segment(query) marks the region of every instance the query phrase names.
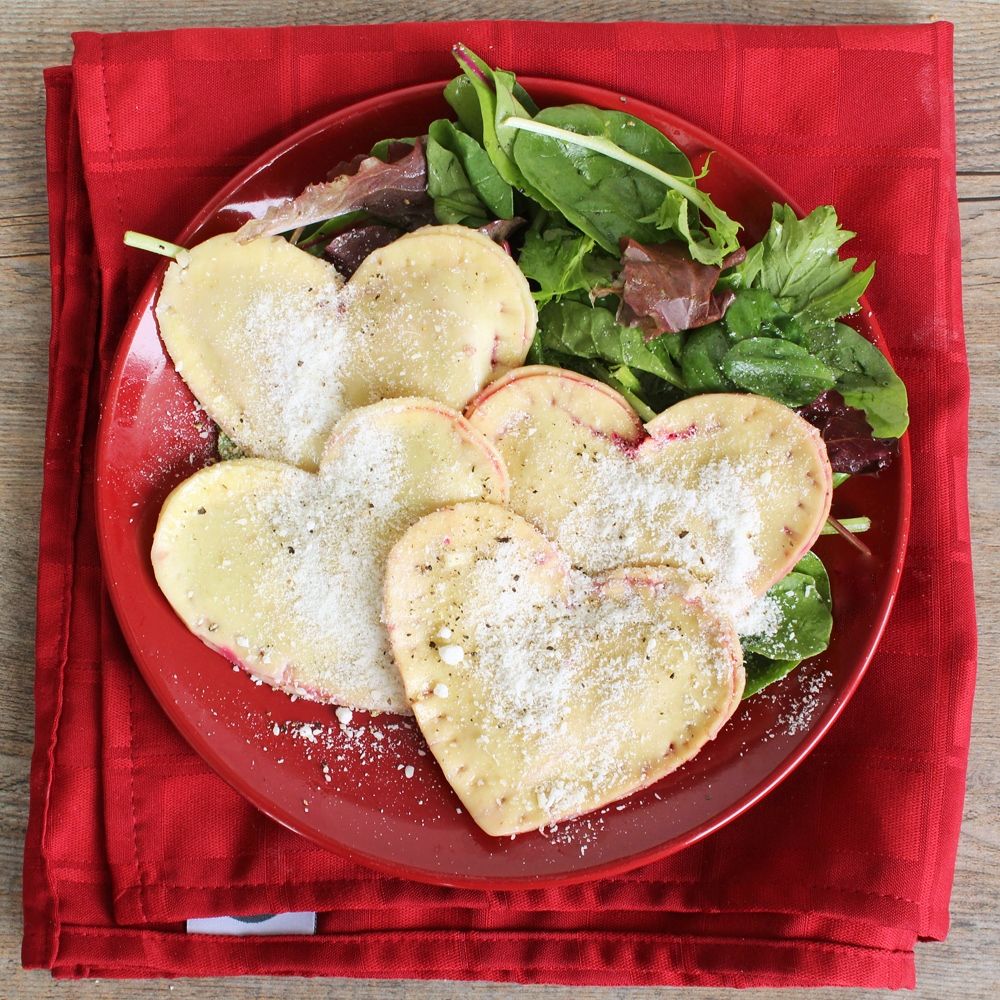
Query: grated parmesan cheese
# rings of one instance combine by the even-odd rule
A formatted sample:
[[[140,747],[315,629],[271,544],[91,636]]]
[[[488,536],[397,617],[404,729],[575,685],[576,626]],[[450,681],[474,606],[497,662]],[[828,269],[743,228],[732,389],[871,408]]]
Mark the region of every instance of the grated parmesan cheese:
[[[580,478],[573,493],[581,498],[559,523],[555,541],[578,565],[592,573],[621,565],[672,564],[704,582],[704,595],[737,622],[748,621],[755,598],[750,584],[759,567],[755,542],[761,531],[761,515],[749,480],[760,475],[760,468],[750,462],[740,463],[727,458],[710,462],[690,475],[665,476],[662,466],[636,459],[616,448],[592,455],[591,460],[574,468]],[[756,608],[752,621],[770,622],[764,607]]]
[[[400,708],[406,704],[381,620],[384,563],[389,545],[405,528],[399,492],[406,488],[405,447],[399,437],[374,425],[363,434],[347,435],[332,472],[283,478],[282,487],[248,490],[227,500],[246,527],[233,529],[218,542],[243,582],[224,597],[227,620],[242,614],[243,631],[234,639],[243,659],[256,672],[312,699],[329,700],[354,696],[357,704],[380,709]],[[245,559],[239,558],[245,545],[254,545],[254,574],[244,576]]]
[[[248,426],[239,429],[236,440],[247,441],[254,453],[279,458],[310,453],[310,440],[325,434],[347,409],[341,388],[349,331],[345,311],[352,294],[333,273],[328,283],[305,289],[290,286],[279,290],[272,285],[256,285],[242,317],[243,327],[227,346],[227,356],[231,370],[246,373],[247,383],[242,393],[238,385],[232,389],[241,404],[245,400],[244,417]],[[255,422],[262,424],[268,443],[257,442]]]
[[[467,645],[462,666],[465,692],[471,691],[478,717],[497,721],[482,725],[477,740],[478,752],[501,759],[511,737],[522,737],[530,744],[551,747],[552,765],[542,765],[532,776],[536,807],[546,816],[567,816],[583,810],[596,792],[630,781],[630,765],[620,749],[641,739],[627,706],[644,697],[652,659],[662,664],[671,654],[698,665],[684,703],[693,707],[693,718],[699,718],[721,684],[727,684],[732,667],[728,655],[721,655],[717,636],[682,637],[672,623],[652,620],[649,605],[638,592],[627,592],[609,600],[600,595],[600,585],[564,562],[561,567],[569,579],[568,591],[551,589],[551,576],[539,572],[539,565],[515,546],[499,546],[487,557],[480,558],[463,572],[462,614],[454,629]],[[587,732],[576,724],[583,706],[600,724]],[[564,756],[573,760],[572,769],[555,765]]]

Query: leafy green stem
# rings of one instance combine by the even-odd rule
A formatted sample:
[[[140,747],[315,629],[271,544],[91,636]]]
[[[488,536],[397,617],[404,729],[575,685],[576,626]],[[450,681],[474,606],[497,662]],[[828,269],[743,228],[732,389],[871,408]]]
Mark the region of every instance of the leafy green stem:
[[[123,238],[125,245],[140,249],[176,260],[179,254],[186,252],[184,248],[164,240],[133,231],[126,231]]]
[[[457,62],[467,71],[475,76],[484,83],[488,83],[487,77],[476,60],[465,45],[461,43],[455,43],[452,48],[453,55]]]
[[[864,556],[869,559],[874,555],[865,543],[856,537],[856,529],[850,529],[843,524],[840,520],[830,515],[823,530],[824,534],[828,529],[832,529],[833,533],[838,534],[846,540]]]
[[[610,379],[621,395],[625,397],[644,423],[648,423],[655,418],[656,413],[637,396],[629,382],[635,383],[634,388],[640,388],[633,373],[627,366],[619,366],[610,370]]]
[[[838,519],[837,523],[848,532],[852,534],[863,533],[871,529],[871,521],[869,517],[863,516],[859,517]],[[822,535],[832,535],[840,533],[833,523],[826,523],[821,532]]]

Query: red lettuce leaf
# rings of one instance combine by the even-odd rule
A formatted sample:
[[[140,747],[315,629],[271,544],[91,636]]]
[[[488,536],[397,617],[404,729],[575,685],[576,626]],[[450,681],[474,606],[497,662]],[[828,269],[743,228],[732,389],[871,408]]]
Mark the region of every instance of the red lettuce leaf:
[[[894,438],[875,438],[862,410],[848,406],[838,392],[831,390],[823,393],[809,405],[799,408],[797,412],[820,431],[827,448],[828,455],[833,471],[855,474],[876,473],[889,466],[898,451],[898,440]]]
[[[418,139],[403,157],[392,162],[384,162],[376,157],[366,157],[358,164],[355,174],[342,174],[330,181],[309,186],[295,198],[269,208],[261,219],[248,221],[238,232],[237,239],[243,242],[262,236],[279,234],[360,210],[366,210],[380,219],[394,222],[410,228],[433,221],[433,204],[427,193],[427,167],[422,140]]]
[[[324,248],[323,257],[332,263],[345,278],[349,278],[358,268],[366,257],[375,250],[393,242],[403,234],[399,229],[376,223],[366,223],[345,230],[335,235]]]
[[[526,220],[518,215],[510,219],[496,219],[478,227],[478,231],[500,245],[505,245],[509,253],[509,239],[512,233],[524,225]]]
[[[646,341],[668,332],[675,333],[708,325],[719,320],[735,297],[732,291],[715,292],[715,288],[723,268],[732,266],[742,260],[746,253],[741,249],[727,257],[721,267],[702,264],[693,260],[683,244],[674,241],[650,247],[627,237],[622,242],[622,272],[616,290],[621,299],[617,320],[624,325],[642,327]]]
[[[403,159],[412,152],[416,143],[422,143],[426,149],[426,136],[422,136],[418,139],[398,139],[386,140],[377,144],[369,153],[356,154],[350,161],[342,161],[327,173],[327,179],[332,180],[345,175],[352,176],[357,173],[362,163],[370,157],[374,157],[387,163],[394,163]]]
[[[327,174],[327,180],[332,181],[344,176],[352,176],[356,175],[362,163],[372,155],[368,153],[361,153],[356,155],[347,161],[341,161],[330,170]],[[407,150],[411,149],[408,145]]]

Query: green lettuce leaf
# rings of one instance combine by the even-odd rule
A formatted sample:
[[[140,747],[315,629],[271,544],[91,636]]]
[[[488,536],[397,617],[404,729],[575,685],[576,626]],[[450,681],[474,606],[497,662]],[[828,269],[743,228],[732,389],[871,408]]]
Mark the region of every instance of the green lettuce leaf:
[[[703,192],[700,199],[693,198],[691,192],[682,188],[668,189],[657,211],[639,221],[654,223],[657,228],[678,237],[685,243],[693,259],[706,265],[720,265],[726,256],[738,247],[738,235],[741,225],[720,209]],[[698,210],[708,219],[707,224],[702,224]]]
[[[439,143],[429,139],[427,144],[426,153],[428,174],[427,191],[433,201],[435,217],[439,223],[468,225],[474,228],[485,224],[489,219],[487,212],[472,186],[460,160],[452,151]]]
[[[594,248],[596,241],[557,221],[550,221],[547,213],[541,212],[526,234],[518,262],[523,273],[539,285],[532,295],[540,306],[574,292],[589,293],[593,288],[610,283],[619,261]]]
[[[744,667],[746,679],[743,696],[744,701],[769,685],[783,678],[801,664],[802,660],[775,660],[747,650],[744,654]]]
[[[731,392],[736,387],[723,371],[722,364],[730,349],[731,344],[721,324],[715,323],[685,334],[680,360],[683,379],[688,389],[694,392]]]
[[[527,97],[526,92],[519,86],[513,73],[492,68],[464,45],[455,45],[453,53],[468,83],[467,85],[449,84],[444,93],[455,109],[465,130],[480,143],[502,178],[509,184],[528,195],[545,208],[552,208],[551,203],[525,178],[513,156],[513,145],[518,136],[516,130],[505,125],[507,118],[529,116],[537,110],[529,97],[527,106],[520,97]]]
[[[646,342],[640,329],[620,325],[610,310],[571,300],[548,303],[539,313],[537,337],[543,352],[553,351],[560,354],[610,363],[649,373],[678,387],[683,386],[683,379],[679,369],[668,351],[665,337]],[[642,387],[632,390],[638,394]]]
[[[645,389],[636,373],[624,365],[610,366],[600,361],[549,351],[544,354],[544,362],[531,362],[548,364],[578,372],[605,383],[620,393],[633,408],[643,422],[648,422],[656,416],[657,411],[648,406],[638,394]]]
[[[746,258],[735,270],[741,287],[763,289],[772,295],[786,315],[795,317],[802,326],[824,325],[858,310],[858,300],[874,275],[874,263],[859,273],[855,271],[856,258],[841,260],[838,250],[856,234],[841,229],[833,206],[820,206],[800,220],[789,206],[774,204],[770,227],[763,240],[748,250]]]
[[[758,336],[763,333],[770,336],[783,336],[776,323],[786,315],[772,294],[765,289],[753,288],[745,288],[737,291],[734,299],[727,308],[724,318],[725,327],[734,341]]]
[[[592,238],[609,253],[617,255],[621,237],[630,237],[642,243],[660,243],[671,237],[659,223],[669,224],[661,214],[670,182],[693,198],[708,201],[707,196],[696,188],[690,163],[678,147],[652,126],[624,112],[603,110],[583,104],[543,109],[533,120],[516,122],[520,132],[512,149],[520,170],[534,189],[541,192],[574,226]]]

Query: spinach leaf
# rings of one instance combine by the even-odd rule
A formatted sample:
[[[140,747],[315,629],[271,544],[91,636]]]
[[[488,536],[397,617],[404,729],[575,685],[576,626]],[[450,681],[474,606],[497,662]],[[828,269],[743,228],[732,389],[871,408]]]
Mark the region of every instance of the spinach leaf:
[[[785,312],[771,293],[764,289],[756,288],[739,288],[725,313],[723,321],[728,333],[733,341],[759,336],[779,338],[802,346],[805,339],[805,333],[799,320]],[[732,277],[719,281],[717,289],[724,290]]]
[[[596,286],[609,284],[618,263],[615,259],[596,249],[594,240],[557,221],[550,221],[547,213],[541,212],[527,232],[518,261],[519,267],[526,276],[538,283],[539,288],[532,293],[540,306],[574,292],[589,292]]]
[[[628,401],[643,422],[648,422],[655,417],[657,411],[650,407],[638,394],[646,390],[635,372],[622,364],[612,367],[599,361],[540,348],[535,352],[540,339],[536,337],[529,354],[532,363],[544,363],[585,374],[612,387]]]
[[[513,146],[513,155],[523,175],[572,223],[613,254],[624,235],[643,243],[662,242],[674,234],[685,240],[693,257],[701,263],[717,265],[738,246],[738,224],[725,215],[697,185],[688,159],[669,139],[646,123],[624,112],[607,111],[584,104],[544,109],[532,120],[512,117],[506,125],[521,130]],[[691,229],[688,212],[681,209],[678,195],[711,220],[703,233]]]
[[[621,112],[603,111],[584,104],[543,110],[532,120],[510,119],[507,124],[523,131],[513,149],[523,173],[558,206],[568,219],[611,251],[623,234],[645,243],[662,241],[664,230],[683,239],[695,261],[716,265],[738,247],[737,234],[740,227],[698,189],[688,159],[665,136],[643,122]],[[700,210],[709,222],[704,227],[691,224]]]
[[[529,93],[525,90],[523,86],[515,80],[512,88],[514,97],[526,112],[532,116],[537,115],[540,110]]]
[[[547,352],[543,346],[541,339],[536,332],[526,356],[525,365],[542,365],[549,364],[561,367],[569,367],[551,359],[552,352]]]
[[[445,146],[429,138],[426,151],[428,170],[427,191],[433,201],[435,217],[441,224],[463,224],[474,228],[484,224],[489,220],[486,210],[473,188],[458,156]]]
[[[444,89],[444,97],[455,112],[461,126],[471,137],[481,144],[483,143],[483,123],[482,108],[479,96],[470,78],[464,74],[451,80]]]
[[[835,387],[847,405],[862,410],[876,438],[899,438],[909,424],[907,394],[905,386],[880,350],[854,330],[842,323],[833,326],[815,329],[808,333],[805,345],[811,353],[831,367],[838,374]]]
[[[685,339],[681,356],[681,367],[683,379],[688,389],[694,392],[728,392],[734,390],[734,385],[722,370],[722,363],[730,348],[730,343],[722,326],[716,323],[687,334]]]
[[[787,315],[796,317],[802,326],[823,325],[859,309],[858,299],[874,275],[874,263],[861,272],[854,272],[856,258],[841,260],[838,249],[855,235],[840,228],[835,209],[831,206],[819,206],[800,221],[789,206],[774,204],[772,211],[772,222],[762,241],[748,250],[745,261],[736,268],[739,282],[746,288],[762,288],[769,292]]]
[[[832,598],[829,577],[821,560],[812,551],[799,560],[792,572],[769,589],[766,599],[773,602],[779,616],[776,627],[761,635],[741,636],[745,657],[746,683],[744,699],[787,674],[804,659],[818,654],[828,648],[832,627]]]
[[[832,591],[829,576],[821,559],[815,552],[809,551],[801,557],[794,568],[794,572],[805,574],[812,577],[820,594],[828,606],[832,609]]]
[[[542,350],[621,365],[647,372],[681,388],[684,383],[680,371],[663,343],[667,337],[645,342],[641,329],[621,326],[609,310],[570,300],[549,303],[539,313],[537,334]]]
[[[775,633],[755,636],[744,636],[741,640],[745,649],[776,660],[799,660],[818,654],[828,647],[832,626],[832,616],[829,606],[820,593],[812,576],[793,571],[768,591],[768,596],[779,608],[780,620]]]
[[[444,88],[444,97],[454,111],[463,129],[482,145],[483,139],[483,129],[482,108],[474,86],[469,76],[463,74],[452,79]],[[512,90],[515,99],[530,116],[538,113],[538,108],[528,92],[515,80]]]
[[[469,189],[481,204],[477,217],[493,217],[507,219],[513,216],[513,190],[499,174],[483,147],[474,139],[446,119],[438,119],[431,124],[428,131],[427,155],[429,170],[428,191],[435,200],[442,195],[435,194],[435,188],[440,189],[433,176],[436,164],[443,165],[453,159],[459,165],[464,186]],[[459,175],[449,167],[447,172],[457,180]],[[439,213],[439,221],[462,221],[441,218]]]
[[[789,406],[803,406],[813,401],[823,392],[833,387],[836,380],[835,372],[803,348],[788,341],[763,337],[755,337],[737,342],[722,359],[721,366],[724,373],[736,385],[748,391],[769,397]]]
[[[744,654],[744,667],[746,678],[743,696],[744,701],[769,685],[785,677],[800,664],[802,660],[775,660],[747,650]]]

